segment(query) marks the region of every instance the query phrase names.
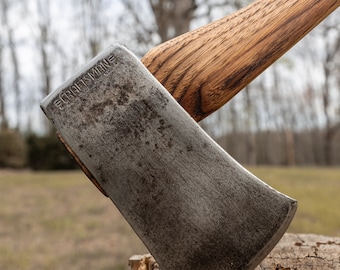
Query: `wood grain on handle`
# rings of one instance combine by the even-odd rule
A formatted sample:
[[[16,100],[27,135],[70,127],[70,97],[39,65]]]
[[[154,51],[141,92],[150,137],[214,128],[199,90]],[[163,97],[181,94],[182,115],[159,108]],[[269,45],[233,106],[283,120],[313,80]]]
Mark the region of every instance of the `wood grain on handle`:
[[[287,51],[340,5],[340,0],[257,0],[248,6],[231,15],[193,31],[189,32],[162,44],[154,48],[143,57],[142,61],[149,70],[165,87],[197,122],[221,107]]]

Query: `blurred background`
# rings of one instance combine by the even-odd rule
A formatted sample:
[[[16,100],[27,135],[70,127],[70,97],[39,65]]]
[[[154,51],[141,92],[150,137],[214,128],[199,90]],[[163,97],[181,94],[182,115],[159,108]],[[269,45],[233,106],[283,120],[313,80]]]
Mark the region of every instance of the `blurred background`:
[[[19,167],[26,166],[37,169],[55,169],[73,167],[62,157],[56,158],[57,144],[51,136],[51,128],[39,107],[39,102],[49,93],[56,88],[79,68],[111,43],[118,42],[124,44],[137,55],[141,57],[152,47],[171,38],[224,16],[244,6],[250,2],[245,0],[185,0],[179,1],[161,0],[75,0],[64,2],[49,0],[1,0],[0,45],[0,147],[6,147],[0,153],[8,152],[6,156],[0,156],[0,167]],[[241,163],[253,165],[263,164],[270,165],[340,165],[340,11],[337,10],[311,33],[252,83],[223,108],[203,121],[201,125],[231,154]],[[9,158],[8,153],[18,156]],[[51,164],[52,160],[61,164]],[[43,161],[38,160],[44,155]]]
[[[249,4],[250,0],[73,0],[68,1],[46,0],[0,0],[0,269],[9,269],[126,269],[127,258],[134,253],[142,253],[147,251],[109,202],[105,199],[79,171],[63,171],[78,168],[58,140],[53,129],[39,108],[40,101],[98,53],[114,42],[122,43],[140,57],[157,44],[225,16]],[[222,108],[202,121],[201,126],[224,148],[237,160],[267,182],[301,201],[300,206],[301,211],[291,227],[292,232],[320,233],[340,236],[340,220],[338,192],[340,188],[340,69],[340,10],[338,9],[294,47]]]

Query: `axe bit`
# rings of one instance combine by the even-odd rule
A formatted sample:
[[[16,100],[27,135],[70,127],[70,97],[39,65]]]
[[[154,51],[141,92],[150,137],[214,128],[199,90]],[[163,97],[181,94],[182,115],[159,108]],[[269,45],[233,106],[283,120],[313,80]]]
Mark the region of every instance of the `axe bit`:
[[[241,166],[213,141],[195,122],[202,119],[220,107],[291,47],[324,18],[339,6],[340,0],[259,0],[230,16],[162,44],[151,51],[142,59],[143,64],[126,48],[117,44],[109,47],[43,100],[41,106],[44,112],[56,128],[61,140],[89,178],[114,203],[155,258],[163,270],[206,269],[253,269],[268,254],[285,232],[295,213],[297,205],[296,201],[268,186]]]
[[[42,108],[55,127],[69,149],[90,175],[101,189],[113,202],[155,258],[163,270],[206,269],[243,269],[247,267],[255,267],[274,246],[284,233],[293,218],[297,205],[296,201],[276,191],[258,179],[241,166],[210,138],[157,80],[151,74],[135,56],[124,47],[117,44],[111,46],[99,55],[74,77],[44,99]]]

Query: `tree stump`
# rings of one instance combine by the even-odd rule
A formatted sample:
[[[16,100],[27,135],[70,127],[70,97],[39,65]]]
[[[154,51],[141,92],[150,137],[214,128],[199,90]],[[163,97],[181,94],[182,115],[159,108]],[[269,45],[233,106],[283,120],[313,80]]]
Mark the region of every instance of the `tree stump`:
[[[306,234],[292,234],[286,233],[277,245],[255,270],[309,270],[313,269],[328,270],[333,270],[340,269],[340,238],[321,236],[322,235]],[[129,260],[129,265],[132,270],[159,270],[158,264],[150,254],[145,255],[134,255]]]
[[[321,270],[340,269],[340,238],[329,237],[310,234],[285,234],[284,236],[278,244],[256,269],[257,270],[293,270],[297,269],[302,270],[320,269]]]

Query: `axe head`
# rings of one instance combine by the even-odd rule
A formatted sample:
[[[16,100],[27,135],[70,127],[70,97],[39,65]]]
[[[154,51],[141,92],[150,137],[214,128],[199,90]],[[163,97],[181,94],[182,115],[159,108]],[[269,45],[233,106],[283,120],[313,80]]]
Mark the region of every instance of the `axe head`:
[[[55,127],[69,150],[78,161],[86,173],[113,202],[135,231],[158,262],[162,270],[244,269],[253,268],[269,253],[287,229],[296,211],[297,202],[265,184],[242,167],[211,139],[148,71],[134,55],[120,45],[113,45],[103,52],[63,85],[44,99],[41,104],[43,110]]]

